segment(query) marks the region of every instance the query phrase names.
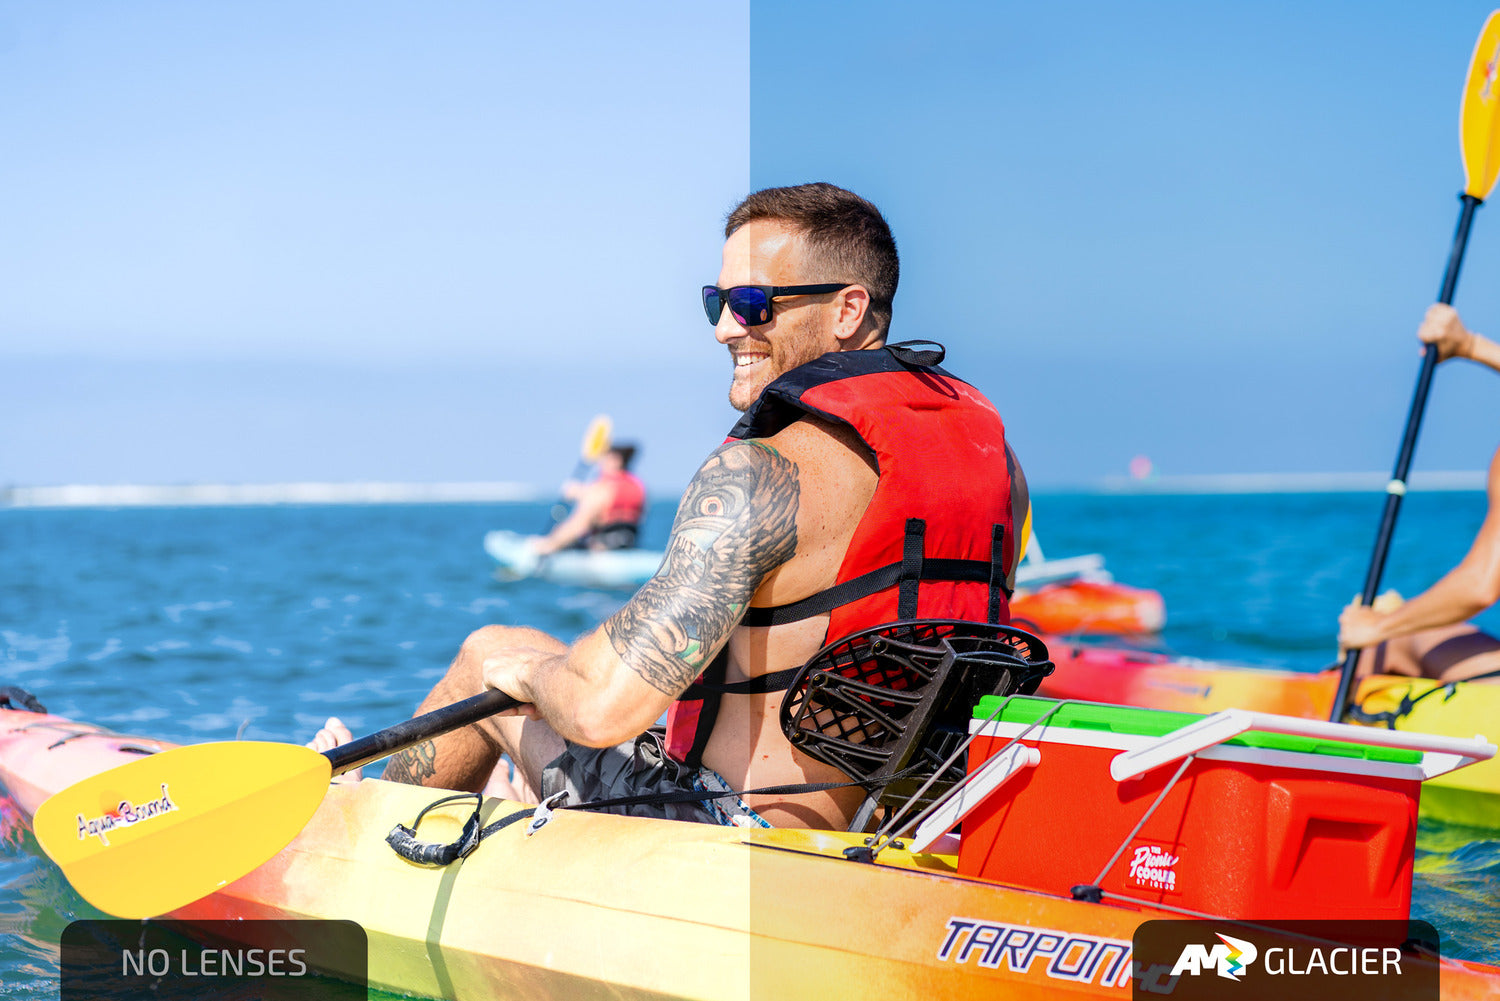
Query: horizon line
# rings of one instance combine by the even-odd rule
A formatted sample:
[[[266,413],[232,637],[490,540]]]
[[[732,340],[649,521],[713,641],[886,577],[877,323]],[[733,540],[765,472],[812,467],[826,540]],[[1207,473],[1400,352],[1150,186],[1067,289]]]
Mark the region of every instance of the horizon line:
[[[0,507],[29,508],[212,506],[254,506],[284,504],[516,503],[549,500],[555,493],[526,483],[493,481],[416,483],[388,481],[310,482],[157,484],[84,484],[0,487]],[[1188,474],[1137,479],[1126,476],[1106,476],[1092,481],[1035,483],[1033,493],[1114,495],[1135,494],[1182,495],[1217,494],[1386,492],[1389,476],[1372,472],[1254,473]],[[1409,489],[1420,492],[1465,492],[1485,490],[1487,474],[1484,470],[1422,471],[1411,475]],[[658,500],[677,496],[679,492],[650,491]]]
[[[386,481],[361,481],[353,482],[285,482],[250,484],[206,483],[166,485],[136,484],[76,484],[72,485],[0,488],[0,507],[33,508],[87,507],[252,506],[283,504],[359,504],[521,502],[540,500],[544,494],[529,484],[496,481],[415,483]]]
[[[1097,483],[1093,491],[1109,494],[1138,493],[1186,494],[1324,493],[1385,492],[1394,481],[1388,474],[1372,472],[1316,472],[1312,473],[1234,473],[1157,476],[1140,479],[1124,476],[1107,476]],[[1484,491],[1488,473],[1484,470],[1449,470],[1445,471],[1419,471],[1411,474],[1407,485],[1410,490],[1420,492],[1459,492]]]

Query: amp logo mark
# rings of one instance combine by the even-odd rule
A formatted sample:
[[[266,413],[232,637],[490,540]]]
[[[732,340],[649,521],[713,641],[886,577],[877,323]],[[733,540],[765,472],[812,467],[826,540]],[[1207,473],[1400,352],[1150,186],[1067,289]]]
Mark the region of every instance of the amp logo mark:
[[[1247,968],[1256,960],[1258,952],[1253,943],[1221,934],[1215,934],[1221,942],[1210,947],[1195,943],[1190,943],[1184,947],[1172,970],[1173,977],[1185,974],[1196,976],[1203,972],[1214,971],[1218,976],[1232,981],[1243,979]]]

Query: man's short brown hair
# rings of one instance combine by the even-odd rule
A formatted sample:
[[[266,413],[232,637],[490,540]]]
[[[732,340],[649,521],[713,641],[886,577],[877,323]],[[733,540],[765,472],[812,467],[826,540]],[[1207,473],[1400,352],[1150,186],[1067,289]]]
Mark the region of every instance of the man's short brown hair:
[[[871,295],[870,313],[878,336],[884,340],[891,320],[892,302],[899,279],[899,263],[895,241],[886,220],[872,203],[849,191],[823,181],[801,185],[763,189],[749,195],[729,214],[725,227],[726,239],[747,223],[759,220],[778,220],[794,226],[806,237],[812,273],[801,277],[806,283],[845,282],[862,284]]]

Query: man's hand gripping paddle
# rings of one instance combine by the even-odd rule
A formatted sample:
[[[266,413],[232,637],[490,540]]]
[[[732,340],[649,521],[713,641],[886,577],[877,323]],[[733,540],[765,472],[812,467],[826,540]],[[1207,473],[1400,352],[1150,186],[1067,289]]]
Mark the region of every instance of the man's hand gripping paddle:
[[[1461,149],[1466,181],[1461,197],[1461,211],[1438,301],[1447,305],[1452,302],[1475,210],[1490,193],[1500,172],[1500,9],[1491,14],[1482,29],[1472,57],[1461,104]],[[1413,454],[1437,360],[1437,346],[1429,344],[1426,348],[1392,477],[1387,487],[1387,497],[1361,599],[1363,605],[1371,605],[1378,592],[1397,517],[1406,488]],[[1337,722],[1345,715],[1360,650],[1348,650],[1329,718]]]
[[[83,897],[99,909],[119,917],[142,918],[166,913],[204,896],[250,872],[275,855],[299,833],[320,806],[331,777],[518,705],[516,700],[498,691],[489,691],[321,753],[302,746],[262,742],[224,742],[185,746],[145,757],[74,784],[42,802],[33,819],[37,840]]]

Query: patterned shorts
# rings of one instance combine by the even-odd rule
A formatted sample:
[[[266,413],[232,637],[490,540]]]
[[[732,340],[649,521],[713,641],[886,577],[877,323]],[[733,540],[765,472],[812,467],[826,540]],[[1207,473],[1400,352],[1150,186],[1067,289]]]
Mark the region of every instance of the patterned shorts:
[[[596,748],[568,743],[564,752],[546,766],[542,778],[542,798],[567,790],[569,805],[630,796],[687,791],[726,793],[732,789],[718,773],[708,768],[691,769],[666,755],[658,732],[653,730],[612,747]],[[658,804],[640,804],[606,808],[604,812],[732,826],[771,827],[736,794],[716,799]]]

